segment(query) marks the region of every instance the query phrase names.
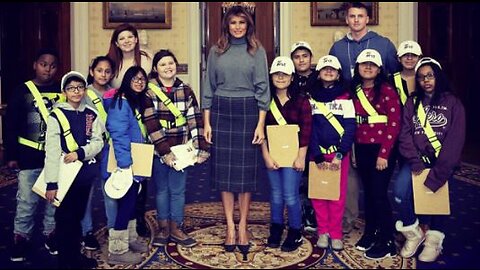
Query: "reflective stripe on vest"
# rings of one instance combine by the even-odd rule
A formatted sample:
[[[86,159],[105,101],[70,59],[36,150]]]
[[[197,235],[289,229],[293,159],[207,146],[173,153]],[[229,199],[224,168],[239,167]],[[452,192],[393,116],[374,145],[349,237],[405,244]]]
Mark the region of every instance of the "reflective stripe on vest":
[[[279,125],[287,125],[287,121],[284,118],[277,106],[273,98],[270,105],[270,109],[272,113],[278,124]]]
[[[43,100],[43,97],[47,97],[47,98],[52,100],[58,97],[58,101],[64,101],[65,97],[58,93],[43,93],[41,94],[35,84],[31,80],[24,83],[29,90],[33,97],[38,108],[40,115],[46,124],[49,115],[49,111],[46,106]],[[44,143],[36,142],[20,136],[17,139],[20,145],[21,144],[44,152]]]
[[[333,145],[331,145],[328,149],[324,148],[323,147],[319,145],[320,150],[322,154],[329,154],[337,152],[337,146]]]
[[[369,115],[366,119],[368,124],[379,123],[387,123],[388,119],[389,118],[385,115],[379,115],[378,113],[371,104],[363,91],[360,85],[357,85],[356,92],[357,97],[358,97],[361,104],[361,105]],[[365,122],[359,122],[359,119],[357,114],[357,123],[362,124]]]
[[[182,114],[180,111],[158,86],[152,83],[149,83],[148,86],[156,95],[175,117],[175,126],[178,127],[182,126],[186,124],[186,119]],[[169,129],[170,125],[168,121],[164,120],[160,120],[162,127]]]
[[[328,121],[334,128],[340,136],[340,140],[341,139],[344,133],[344,129],[338,120],[331,111],[329,111],[325,105],[325,103],[319,102],[312,100],[314,103],[316,107],[320,112]],[[329,154],[333,153],[337,151],[337,147],[336,145],[332,145],[327,149],[319,145],[320,150],[322,154]]]
[[[401,101],[402,105],[405,105],[407,98],[407,96],[403,87],[403,85],[401,76],[402,75],[398,72],[394,74],[394,83]]]
[[[71,152],[72,152],[76,151],[79,147],[72,134],[71,131],[69,122],[64,113],[58,108],[54,108],[52,111],[52,114],[55,114],[61,126],[63,131],[63,135],[66,143],[67,149]]]
[[[137,120],[137,122],[141,131],[142,135],[146,141],[148,135],[145,127],[143,123],[141,118],[142,116],[136,108],[135,110],[135,117]]]
[[[417,111],[417,115],[421,124],[428,139],[435,151],[435,156],[438,157],[440,151],[442,147],[442,146],[429,122],[426,118],[426,113],[422,104],[422,102],[419,102],[418,110]]]
[[[107,114],[102,102],[102,99],[98,97],[96,93],[92,90],[91,89],[87,89],[87,94],[90,99],[94,105],[98,112],[98,115],[103,122],[105,124],[106,124],[107,116]],[[110,137],[108,131],[105,131],[105,140],[108,141]]]
[[[19,143],[26,146],[33,148],[37,150],[44,151],[45,146],[44,143],[40,143],[33,141],[30,140],[22,137],[18,137],[18,143]]]

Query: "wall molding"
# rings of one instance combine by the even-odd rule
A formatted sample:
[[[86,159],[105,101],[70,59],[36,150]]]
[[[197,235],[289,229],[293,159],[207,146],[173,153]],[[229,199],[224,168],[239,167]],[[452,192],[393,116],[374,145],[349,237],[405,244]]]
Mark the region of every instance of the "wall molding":
[[[417,41],[418,35],[418,3],[414,2],[398,2],[398,41],[399,43],[406,40],[413,40]]]
[[[89,67],[89,34],[88,36],[89,28],[89,2],[73,2],[70,4],[71,18],[71,33],[70,37],[71,45],[71,69],[79,72],[85,75],[88,75]]]

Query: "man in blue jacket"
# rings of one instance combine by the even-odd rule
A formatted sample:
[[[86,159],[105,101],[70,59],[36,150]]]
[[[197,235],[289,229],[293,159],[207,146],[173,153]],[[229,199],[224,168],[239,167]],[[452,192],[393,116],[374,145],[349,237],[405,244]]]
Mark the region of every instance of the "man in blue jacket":
[[[363,49],[376,49],[381,55],[385,69],[388,74],[392,74],[399,70],[400,66],[396,54],[396,49],[393,43],[387,38],[380,35],[375,32],[368,29],[367,25],[369,21],[368,11],[366,6],[360,2],[352,2],[347,9],[346,22],[350,30],[345,37],[335,42],[331,48],[329,54],[337,57],[341,64],[343,78],[349,81],[352,79],[357,57]]]

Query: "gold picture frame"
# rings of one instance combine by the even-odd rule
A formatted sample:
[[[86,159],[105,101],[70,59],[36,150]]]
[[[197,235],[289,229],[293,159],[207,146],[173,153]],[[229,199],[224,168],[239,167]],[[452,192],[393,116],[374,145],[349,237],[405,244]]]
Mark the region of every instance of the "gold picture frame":
[[[139,29],[172,29],[172,2],[103,2],[103,29],[113,29],[123,23],[128,23]]]
[[[311,26],[346,26],[345,18],[346,14],[346,9],[350,2],[311,2]],[[379,22],[378,17],[378,2],[361,2],[367,6],[368,13],[369,17],[369,21],[368,25],[378,25]]]

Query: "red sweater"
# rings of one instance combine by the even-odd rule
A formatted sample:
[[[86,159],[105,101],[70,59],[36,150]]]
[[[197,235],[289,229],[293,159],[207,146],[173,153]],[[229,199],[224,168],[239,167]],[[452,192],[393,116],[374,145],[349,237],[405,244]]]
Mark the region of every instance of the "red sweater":
[[[366,123],[357,125],[355,137],[355,142],[363,144],[380,144],[381,146],[378,156],[387,160],[400,132],[401,116],[401,108],[398,95],[391,85],[385,83],[381,87],[380,98],[377,104],[373,104],[374,94],[373,88],[362,88],[366,96],[379,115],[385,115],[389,118],[387,123],[382,123],[370,124]],[[354,103],[356,115],[361,116],[368,116],[368,114],[362,106],[358,98],[354,98]]]

